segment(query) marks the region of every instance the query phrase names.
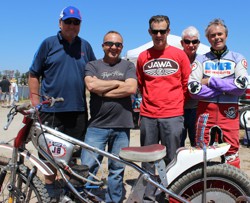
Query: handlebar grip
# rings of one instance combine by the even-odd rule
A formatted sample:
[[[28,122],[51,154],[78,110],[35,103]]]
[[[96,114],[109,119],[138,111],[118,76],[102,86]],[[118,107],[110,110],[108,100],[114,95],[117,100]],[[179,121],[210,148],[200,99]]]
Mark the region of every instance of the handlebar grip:
[[[54,99],[56,100],[54,101],[59,102],[63,102],[64,100],[64,98],[60,97]]]
[[[53,105],[57,102],[62,102],[65,100],[61,97],[55,98],[52,97],[50,103],[49,107],[50,105],[50,107],[55,106]]]
[[[16,108],[18,112],[21,112],[25,110],[28,110],[32,107],[30,103],[27,102],[21,105],[17,106],[17,108]]]

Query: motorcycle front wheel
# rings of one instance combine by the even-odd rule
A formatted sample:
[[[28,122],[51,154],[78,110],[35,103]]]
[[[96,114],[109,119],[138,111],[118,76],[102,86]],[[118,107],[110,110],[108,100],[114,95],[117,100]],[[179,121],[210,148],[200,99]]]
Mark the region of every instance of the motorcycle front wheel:
[[[19,167],[17,171],[15,185],[13,186],[10,182],[10,175],[8,170],[5,170],[9,167],[7,167],[8,163],[8,159],[4,157],[0,157],[0,180],[1,184],[0,189],[1,187],[0,194],[0,202],[2,203],[7,202],[11,202],[15,203],[20,202],[41,203],[49,203],[50,199],[46,189],[45,189],[44,185],[40,179],[36,176],[34,176],[31,180],[27,188],[27,183],[29,179],[29,175],[30,169],[24,165],[19,165]],[[9,192],[13,193],[13,198],[9,200]]]
[[[231,165],[212,162],[208,162],[207,168],[206,169],[207,173],[206,188],[206,193],[204,193],[204,171],[202,165],[197,166],[188,171],[182,175],[170,185],[169,189],[173,192],[183,197],[189,201],[193,203],[202,203],[204,198],[203,195],[206,195],[206,202],[227,203],[235,203],[238,196],[250,196],[250,181],[248,176],[244,172],[237,168]]]

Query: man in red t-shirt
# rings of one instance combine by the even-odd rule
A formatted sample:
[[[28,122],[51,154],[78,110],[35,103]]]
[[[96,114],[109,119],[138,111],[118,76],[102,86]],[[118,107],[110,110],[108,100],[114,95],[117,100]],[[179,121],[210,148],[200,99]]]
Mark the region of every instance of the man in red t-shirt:
[[[167,16],[158,15],[152,17],[149,21],[149,29],[148,31],[152,38],[154,46],[140,53],[137,62],[137,68],[138,86],[142,95],[142,102],[140,108],[140,116],[141,114],[140,127],[141,145],[144,146],[161,142],[167,149],[167,153],[166,162],[168,163],[173,159],[177,149],[180,147],[180,139],[184,126],[183,124],[184,120],[183,116],[184,112],[184,102],[187,95],[187,84],[189,75],[191,70],[189,59],[183,50],[170,46],[167,42],[167,37],[170,31],[170,22]],[[147,189],[145,200],[154,201],[153,189]],[[150,164],[142,163],[145,168],[150,169],[154,172],[154,168]]]

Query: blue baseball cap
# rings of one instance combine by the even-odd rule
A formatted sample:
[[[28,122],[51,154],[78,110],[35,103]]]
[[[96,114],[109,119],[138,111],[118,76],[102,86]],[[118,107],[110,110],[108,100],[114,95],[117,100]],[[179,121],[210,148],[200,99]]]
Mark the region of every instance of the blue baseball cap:
[[[79,20],[82,20],[81,14],[79,10],[80,9],[76,9],[78,8],[71,6],[69,6],[65,8],[61,11],[60,15],[60,19],[65,20],[69,18],[75,18]]]

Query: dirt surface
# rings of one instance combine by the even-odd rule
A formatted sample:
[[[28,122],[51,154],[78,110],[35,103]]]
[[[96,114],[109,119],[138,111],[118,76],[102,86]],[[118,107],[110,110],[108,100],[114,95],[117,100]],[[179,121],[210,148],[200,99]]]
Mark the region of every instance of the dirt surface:
[[[19,114],[17,115],[7,131],[3,131],[3,127],[6,123],[7,118],[6,116],[10,109],[8,108],[4,108],[0,107],[0,141],[5,141],[12,140],[16,135],[18,131],[22,126],[22,120],[23,116]],[[245,146],[241,145],[240,148],[240,153],[239,151],[241,162],[241,170],[243,170],[250,178],[250,149]],[[125,185],[125,196],[127,197],[129,192],[131,188],[131,184],[137,179],[138,175],[138,173],[133,171],[130,167],[126,167],[125,172],[124,187]],[[139,146],[139,130],[134,128],[131,132],[131,138],[130,145],[133,146]],[[29,146],[28,144],[28,149],[30,149],[31,153],[37,154],[30,142]],[[105,172],[106,174],[107,172],[107,160],[104,160],[103,164],[102,165]],[[245,130],[241,130],[240,133],[240,139],[242,139],[244,135]],[[10,155],[9,153],[7,154],[3,151],[0,151],[0,154]],[[187,144],[188,146],[188,142],[187,140]]]

